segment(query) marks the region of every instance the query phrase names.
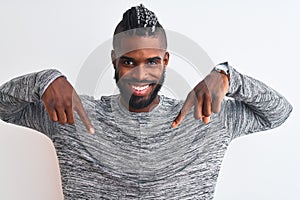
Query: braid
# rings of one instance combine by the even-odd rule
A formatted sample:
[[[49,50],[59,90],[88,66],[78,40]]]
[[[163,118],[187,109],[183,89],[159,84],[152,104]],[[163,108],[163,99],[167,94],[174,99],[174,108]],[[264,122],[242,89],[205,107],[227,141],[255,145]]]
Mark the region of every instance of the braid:
[[[133,7],[129,9],[123,14],[123,18],[117,26],[114,32],[114,36],[120,33],[124,33],[129,36],[135,36],[133,35],[142,36],[158,36],[162,37],[164,44],[165,48],[167,45],[166,35],[163,28],[159,22],[154,12],[151,11],[145,7],[143,6],[145,5],[140,4],[140,5]],[[114,38],[113,44],[114,48],[117,44]]]
[[[154,13],[146,8],[141,4],[140,6],[136,6],[135,8],[136,10],[137,20],[138,24],[144,27],[150,27],[152,28],[152,32],[154,32],[156,24],[158,23],[157,18]]]

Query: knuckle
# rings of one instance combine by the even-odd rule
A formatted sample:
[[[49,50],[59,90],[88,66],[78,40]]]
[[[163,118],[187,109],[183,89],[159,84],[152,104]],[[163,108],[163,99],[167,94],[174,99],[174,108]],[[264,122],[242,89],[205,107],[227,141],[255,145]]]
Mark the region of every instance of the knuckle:
[[[203,98],[203,93],[204,92],[200,91],[196,93],[196,99],[198,99],[198,100],[202,98]]]
[[[62,124],[66,124],[67,122],[67,120],[64,116],[61,120],[60,118],[60,123]]]
[[[57,102],[55,105],[55,107],[59,110],[64,109],[64,104],[61,102]]]
[[[67,100],[67,102],[66,100],[64,104],[66,108],[71,108],[73,104],[72,101],[73,100]]]
[[[61,124],[64,125],[66,124],[66,121],[62,120],[58,122]]]
[[[44,101],[45,105],[51,107],[49,108],[54,108],[56,104],[56,101],[53,99],[48,99]]]
[[[210,111],[212,110],[207,110],[207,111],[204,115],[208,117],[209,116],[210,116],[212,112]]]
[[[203,115],[206,116],[206,117],[211,115],[211,109],[207,108],[204,108],[203,111]]]

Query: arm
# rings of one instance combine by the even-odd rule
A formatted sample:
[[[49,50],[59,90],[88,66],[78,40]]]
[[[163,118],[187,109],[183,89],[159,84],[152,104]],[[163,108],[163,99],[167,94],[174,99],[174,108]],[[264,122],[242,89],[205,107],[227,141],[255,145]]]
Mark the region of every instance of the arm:
[[[221,116],[223,116],[224,122],[232,134],[232,139],[233,139],[242,135],[271,129],[279,126],[287,119],[292,110],[292,106],[284,97],[274,90],[263,83],[257,80],[239,73],[233,68],[229,66],[230,76],[230,87],[227,96],[233,98],[224,101],[222,107]]]
[[[228,129],[232,137],[232,139],[244,134],[266,130],[277,127],[284,122],[292,110],[292,107],[285,98],[272,89],[261,82],[250,77],[241,74],[231,67],[229,66],[229,76],[213,71],[202,81],[190,92],[180,112],[173,122],[172,127],[178,126],[193,106],[194,106],[194,115],[195,119],[202,119],[205,124],[209,122],[211,114],[220,112],[219,115]],[[233,99],[223,101],[225,94]]]
[[[0,116],[2,120],[12,123],[32,128],[44,133],[49,134],[53,125],[51,121],[63,124],[74,124],[74,111],[76,111],[90,133],[94,132],[93,127],[85,112],[80,99],[76,92],[71,85],[61,73],[56,70],[46,70],[36,73],[34,73],[16,78],[0,87]]]
[[[15,124],[32,128],[49,135],[54,124],[50,121],[46,111],[41,100],[41,97],[45,91],[48,86],[55,80],[63,75],[59,71],[55,70],[45,70],[37,73],[33,73],[15,78],[8,82],[4,84],[0,87],[0,118],[4,121]]]

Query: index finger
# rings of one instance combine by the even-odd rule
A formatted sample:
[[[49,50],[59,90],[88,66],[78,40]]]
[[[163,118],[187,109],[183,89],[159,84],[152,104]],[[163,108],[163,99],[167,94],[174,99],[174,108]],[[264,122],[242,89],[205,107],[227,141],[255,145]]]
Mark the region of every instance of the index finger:
[[[191,92],[190,92],[182,108],[179,113],[175,119],[172,123],[171,127],[174,128],[176,128],[183,120],[188,113],[192,106],[194,105],[195,97],[194,91],[193,91]]]
[[[82,103],[80,102],[78,103],[76,104],[78,105],[75,105],[74,109],[78,114],[81,120],[84,124],[89,133],[92,134],[95,132],[94,128],[86,112],[83,107]]]

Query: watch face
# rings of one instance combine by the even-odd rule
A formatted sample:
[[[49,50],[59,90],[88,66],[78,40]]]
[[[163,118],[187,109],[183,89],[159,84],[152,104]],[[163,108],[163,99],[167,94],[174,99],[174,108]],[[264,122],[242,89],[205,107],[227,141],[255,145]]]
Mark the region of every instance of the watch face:
[[[229,72],[228,63],[226,62],[227,63],[222,63],[217,65],[215,68],[216,71],[226,73],[224,74],[229,74]]]

